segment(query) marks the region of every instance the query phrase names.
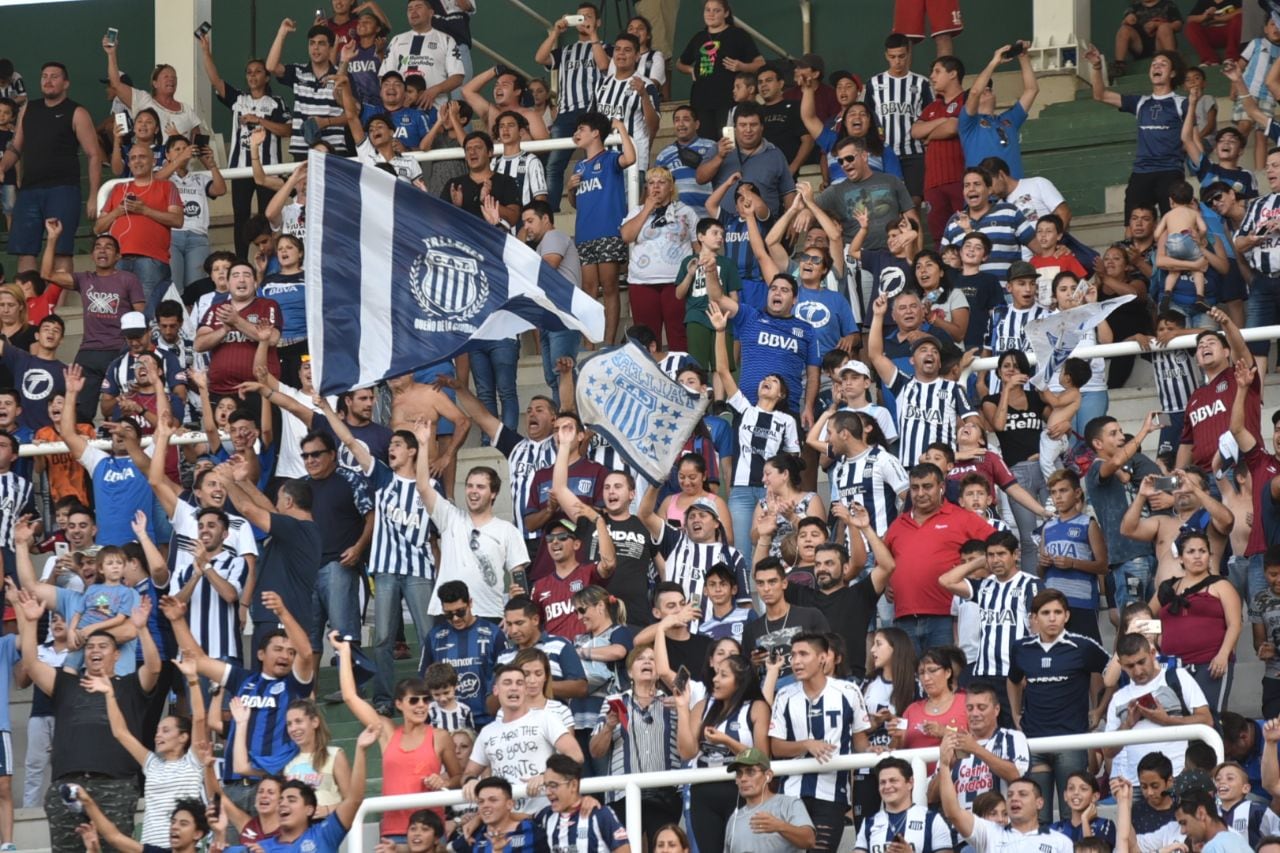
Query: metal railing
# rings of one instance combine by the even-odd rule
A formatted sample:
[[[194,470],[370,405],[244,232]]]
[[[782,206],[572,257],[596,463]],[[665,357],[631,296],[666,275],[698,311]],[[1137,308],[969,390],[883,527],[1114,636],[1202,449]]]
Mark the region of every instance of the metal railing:
[[[1074,357],[1084,359],[1101,358],[1105,359],[1123,356],[1140,355],[1145,353],[1195,348],[1197,334],[1193,332],[1176,338],[1166,345],[1154,343],[1145,351],[1137,342],[1127,341],[1078,347],[1070,354]],[[1241,334],[1245,342],[1267,341],[1280,339],[1280,325],[1242,329]],[[993,370],[998,366],[999,355],[975,359],[961,374],[960,381],[966,381],[972,373]],[[1025,353],[1032,365],[1036,364],[1035,354],[1028,349]]]
[[[1209,725],[1190,725],[1029,739],[1030,752],[1034,754],[1190,740],[1204,741],[1213,748],[1219,762],[1224,758],[1222,736]],[[626,806],[625,825],[634,846],[642,836],[641,819],[641,790],[732,780],[725,768],[698,768],[591,778],[582,780],[581,791],[585,794],[624,791]],[[889,755],[907,759],[913,766],[913,798],[923,804],[928,781],[925,765],[938,759],[938,748],[932,747],[881,753],[866,753],[838,756],[823,764],[813,759],[796,759],[773,762],[771,768],[775,776],[784,776],[870,768]],[[363,823],[367,817],[388,811],[453,806],[463,803],[464,799],[460,790],[366,798],[358,809],[347,839],[348,853],[364,853]],[[525,795],[524,786],[516,783],[513,787],[517,799]]]
[[[780,56],[787,59],[794,59],[793,55],[779,44],[766,36],[758,30],[745,22],[740,17],[734,16],[734,24],[749,34],[757,43],[762,45]],[[802,5],[802,15],[803,13],[803,3]]]
[[[58,441],[54,442],[28,442],[22,445],[19,451],[19,457],[32,457],[63,454],[70,453],[69,449],[65,442]],[[176,446],[198,444],[207,441],[207,435],[203,432],[190,432],[172,435],[169,443]],[[92,447],[109,452],[112,442],[105,439],[95,439],[88,442]],[[151,436],[142,437],[141,445],[144,449],[153,446],[154,442]],[[225,443],[230,441],[229,436],[223,435],[222,439]]]
[[[465,159],[465,151],[460,147],[424,151],[412,151],[405,154],[418,162],[429,162]],[[570,138],[522,141],[521,146],[522,151],[538,153],[560,150],[571,150],[577,147]],[[640,204],[640,186],[639,182],[640,164],[635,164],[625,170],[626,189],[629,209]],[[99,211],[103,210],[113,188],[130,180],[125,178],[114,178],[103,183],[98,191],[97,202]],[[305,160],[262,166],[266,175],[284,175],[294,172]],[[238,167],[220,170],[225,180],[255,177],[252,167]],[[605,141],[606,146],[618,146],[622,143],[618,134],[612,134]]]

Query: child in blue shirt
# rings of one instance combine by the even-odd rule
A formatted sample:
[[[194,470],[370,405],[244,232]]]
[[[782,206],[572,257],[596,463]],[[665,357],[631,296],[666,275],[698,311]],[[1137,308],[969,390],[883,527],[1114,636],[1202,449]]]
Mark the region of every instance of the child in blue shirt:
[[[123,583],[126,561],[124,551],[118,546],[105,546],[97,555],[103,582],[92,584],[84,593],[79,607],[71,616],[68,627],[68,645],[71,650],[66,661],[66,666],[78,668],[83,659],[83,654],[80,650],[88,636],[98,631],[114,629],[124,624],[139,601],[138,592]]]

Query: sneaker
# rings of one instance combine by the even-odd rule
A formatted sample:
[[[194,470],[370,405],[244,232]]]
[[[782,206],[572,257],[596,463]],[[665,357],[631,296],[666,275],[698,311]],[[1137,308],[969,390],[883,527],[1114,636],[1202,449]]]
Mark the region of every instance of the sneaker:
[[[0,853],[15,853],[18,849],[15,843],[11,842],[8,843],[0,844]]]

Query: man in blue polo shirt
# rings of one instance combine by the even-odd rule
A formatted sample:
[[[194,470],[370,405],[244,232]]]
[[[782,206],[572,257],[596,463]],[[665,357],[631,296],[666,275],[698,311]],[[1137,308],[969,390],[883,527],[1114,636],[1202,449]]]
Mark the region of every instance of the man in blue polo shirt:
[[[788,406],[792,414],[799,415],[802,428],[808,430],[814,422],[814,405],[819,388],[819,369],[822,354],[817,347],[817,334],[810,324],[793,315],[799,289],[797,281],[789,274],[779,273],[769,281],[764,313],[747,304],[740,304],[724,294],[719,282],[708,280],[708,296],[734,323],[734,334],[741,343],[741,369],[739,385],[743,393],[754,406],[759,384],[766,375],[775,374],[783,377],[789,392]]]
[[[1028,606],[1034,633],[1014,642],[1010,654],[1008,688],[1015,723],[1029,739],[1090,731],[1090,681],[1093,674],[1100,674],[1109,662],[1109,653],[1093,638],[1065,631],[1070,612],[1066,596],[1058,589],[1046,589],[1036,595]],[[1066,778],[1070,773],[1087,769],[1087,751],[1067,750],[1058,752],[1031,754],[1030,776],[1042,787],[1045,801],[1040,813],[1041,820],[1046,823],[1051,819],[1053,790],[1056,783],[1060,814],[1068,814],[1064,799]]]
[[[1024,259],[1023,247],[1029,245],[1035,236],[1035,227],[1018,208],[1009,203],[993,199],[993,180],[990,173],[978,166],[965,169],[961,186],[967,208],[953,214],[949,219],[941,241],[943,247],[954,246],[958,249],[966,236],[974,232],[985,234],[991,242],[991,249],[980,267],[981,271],[990,273],[1003,282],[1011,263]]]

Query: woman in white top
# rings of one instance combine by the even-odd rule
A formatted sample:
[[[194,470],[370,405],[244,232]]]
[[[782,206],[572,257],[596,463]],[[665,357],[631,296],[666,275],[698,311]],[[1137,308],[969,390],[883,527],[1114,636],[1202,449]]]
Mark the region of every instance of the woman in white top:
[[[309,699],[298,699],[289,704],[286,714],[286,731],[289,737],[299,748],[298,754],[286,765],[281,774],[285,779],[303,781],[315,791],[317,803],[317,817],[325,817],[341,800],[350,780],[351,767],[346,755],[341,748],[330,743],[331,735],[326,722],[313,701]],[[233,751],[235,772],[242,775],[254,775],[248,752],[249,710],[238,697],[231,701],[231,713],[237,724],[236,736]]]
[[[157,64],[151,76],[152,89],[149,93],[121,82],[116,50],[118,46],[104,37],[103,49],[108,59],[108,78],[119,99],[129,108],[132,117],[145,108],[152,108],[160,115],[163,137],[179,134],[192,138],[194,131],[202,126],[202,120],[191,105],[183,104],[174,97],[177,86],[176,70],[168,64]]]
[[[681,261],[693,251],[698,215],[693,209],[677,200],[673,175],[664,167],[655,167],[646,172],[646,196],[643,204],[631,210],[620,229],[622,239],[629,245],[628,292],[634,321],[649,328],[661,343],[664,327],[666,334],[666,351],[686,352],[688,346],[684,320],[685,308],[676,295],[676,283]]]
[[[964,294],[945,273],[946,267],[938,253],[932,250],[925,250],[916,255],[914,263],[916,280],[923,291],[923,300],[927,314],[926,322],[948,334],[953,341],[963,341],[967,335],[970,313],[970,307]]]

